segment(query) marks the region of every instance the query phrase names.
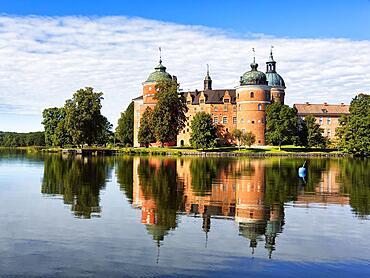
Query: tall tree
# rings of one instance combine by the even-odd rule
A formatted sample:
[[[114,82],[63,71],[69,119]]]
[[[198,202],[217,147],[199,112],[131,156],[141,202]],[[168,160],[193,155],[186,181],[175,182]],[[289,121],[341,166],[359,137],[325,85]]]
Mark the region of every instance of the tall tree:
[[[47,145],[52,146],[63,146],[70,143],[70,137],[65,127],[65,123],[66,113],[64,108],[59,108],[56,107],[52,108],[48,108],[44,110],[42,114],[43,118],[43,122],[45,133],[45,141]]]
[[[289,106],[278,103],[274,103],[267,106],[266,133],[266,138],[269,144],[278,145],[280,150],[282,144],[296,143],[298,138],[297,136],[298,126],[298,118],[295,109],[289,107]]]
[[[153,129],[153,112],[151,108],[147,107],[142,116],[140,120],[140,125],[138,135],[138,142],[146,147],[148,147],[150,143],[154,143],[156,140]]]
[[[190,142],[193,148],[199,149],[199,148],[203,149],[207,148],[214,147],[216,143],[217,134],[217,128],[213,124],[211,115],[205,112],[198,112],[194,117],[191,122],[191,133]]]
[[[370,156],[370,137],[369,133],[370,127],[370,95],[364,94],[359,94],[351,101],[350,108],[350,113],[347,124],[344,122],[341,130],[342,134],[341,147],[344,151],[357,155],[364,156]]]
[[[116,137],[122,144],[131,146],[133,145],[134,127],[134,104],[135,103],[131,102],[125,111],[125,112],[121,113],[121,117],[119,118],[118,123],[116,130]]]
[[[171,81],[161,80],[163,81],[158,82],[156,86],[157,93],[156,93],[155,97],[158,101],[154,109],[153,114],[153,125],[156,138],[161,144],[162,147],[164,143],[176,141],[177,136],[180,130],[184,128],[186,123],[186,114],[187,108],[183,97],[180,97],[177,91],[178,86],[177,82],[173,80]]]
[[[325,144],[325,140],[322,134],[323,132],[322,128],[320,128],[320,126],[316,121],[315,117],[314,117],[310,115],[305,117],[304,122],[305,125],[307,129],[307,146],[312,147],[316,147],[318,146],[323,147]]]
[[[73,144],[77,145],[81,145],[85,144],[90,145],[98,143],[100,139],[104,134],[108,133],[111,126],[106,118],[101,113],[101,103],[103,92],[95,93],[91,87],[86,87],[85,89],[81,89],[74,93],[72,99],[67,100],[65,104],[66,118],[66,129],[72,139]]]

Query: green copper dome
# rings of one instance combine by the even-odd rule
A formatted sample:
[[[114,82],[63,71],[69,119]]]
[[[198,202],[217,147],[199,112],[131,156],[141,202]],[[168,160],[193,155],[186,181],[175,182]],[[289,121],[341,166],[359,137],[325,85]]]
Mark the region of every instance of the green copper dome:
[[[283,87],[285,90],[285,83],[283,79],[276,71],[276,62],[274,61],[273,56],[272,50],[271,49],[269,60],[266,64],[267,68],[266,72],[267,82],[268,80],[268,85],[272,87]]]
[[[252,62],[250,66],[251,66],[251,70],[243,74],[240,79],[240,85],[268,85],[266,78],[266,76],[264,73],[257,70],[258,64],[255,63],[255,61]]]
[[[168,73],[166,71],[166,67],[162,65],[162,60],[160,60],[158,65],[155,67],[155,71],[151,73],[145,82],[157,82],[161,80],[172,80],[172,76]]]
[[[278,73],[274,72],[267,72],[266,75],[268,83],[269,86],[274,87],[284,87],[285,89],[285,83],[283,79]]]

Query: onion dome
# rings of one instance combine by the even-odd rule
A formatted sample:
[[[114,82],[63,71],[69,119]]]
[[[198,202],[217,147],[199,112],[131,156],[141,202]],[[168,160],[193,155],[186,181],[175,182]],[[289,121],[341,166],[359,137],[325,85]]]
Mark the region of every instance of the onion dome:
[[[269,60],[266,64],[267,69],[266,72],[266,76],[268,83],[269,86],[274,87],[283,87],[285,90],[285,83],[283,79],[276,71],[276,63],[273,58],[272,50],[271,49]]]
[[[251,68],[251,70],[243,74],[240,79],[240,85],[268,85],[267,78],[266,80],[266,76],[264,73],[257,70],[259,64],[255,63],[255,57],[253,60],[253,63],[250,64]]]
[[[162,65],[162,61],[160,58],[159,63],[155,68],[155,71],[151,73],[145,82],[157,82],[163,80],[172,80],[172,76],[168,73],[166,71],[166,67]]]

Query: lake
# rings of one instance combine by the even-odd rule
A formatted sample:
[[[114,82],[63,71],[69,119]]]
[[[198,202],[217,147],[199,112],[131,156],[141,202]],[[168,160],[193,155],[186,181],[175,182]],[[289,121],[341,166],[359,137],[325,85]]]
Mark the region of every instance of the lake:
[[[353,158],[307,159],[307,177],[298,178],[298,168],[304,163],[304,159],[288,158],[205,158],[135,157],[80,157],[0,151],[0,277],[15,277],[253,277],[370,277],[370,160]]]

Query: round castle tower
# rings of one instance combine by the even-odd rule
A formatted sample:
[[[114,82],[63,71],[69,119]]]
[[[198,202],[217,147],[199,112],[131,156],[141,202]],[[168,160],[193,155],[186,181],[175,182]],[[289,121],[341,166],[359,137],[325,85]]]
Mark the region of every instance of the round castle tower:
[[[240,78],[240,86],[236,87],[237,121],[237,128],[245,132],[251,132],[256,136],[255,145],[265,145],[266,110],[266,106],[270,103],[270,90],[271,88],[268,84],[267,78],[265,74],[257,70],[258,66],[255,62],[255,58],[253,58],[253,63],[251,63],[251,70],[243,74]]]

